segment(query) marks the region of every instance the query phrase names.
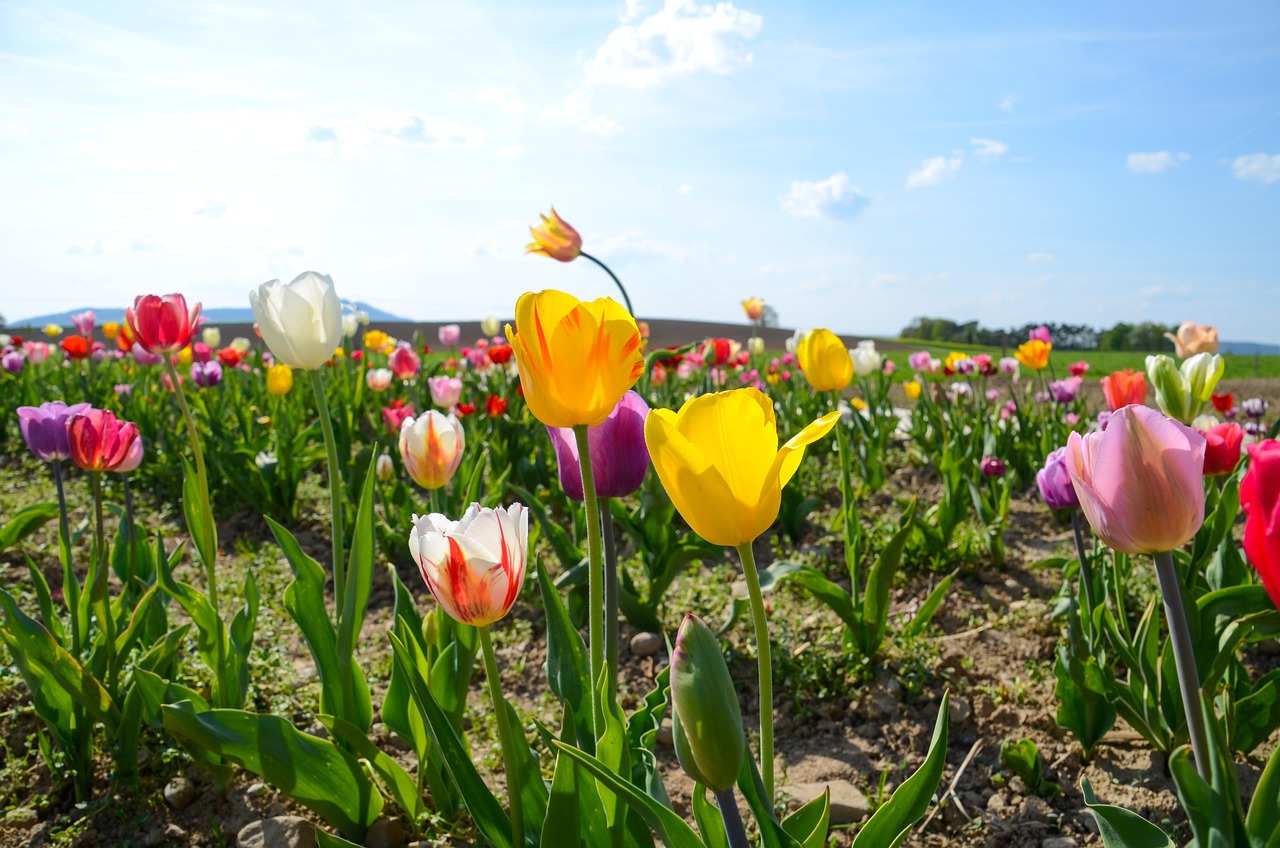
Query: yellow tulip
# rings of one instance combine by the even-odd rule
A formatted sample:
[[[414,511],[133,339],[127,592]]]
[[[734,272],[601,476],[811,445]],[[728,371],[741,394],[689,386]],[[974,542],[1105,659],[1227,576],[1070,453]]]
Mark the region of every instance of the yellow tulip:
[[[277,364],[268,369],[266,377],[267,388],[269,393],[279,396],[286,395],[291,389],[293,385],[293,373],[291,368],[284,364]]]
[[[808,425],[779,448],[773,401],[753,387],[694,397],[679,410],[653,409],[646,419],[645,438],[655,470],[677,509],[696,533],[713,544],[735,547],[752,541],[767,531],[778,515],[782,488],[796,472],[806,446],[825,436],[839,420],[839,412],[831,412]]]
[[[844,343],[833,333],[826,329],[816,329],[806,334],[797,345],[796,356],[808,381],[816,391],[841,391],[849,385],[854,375],[854,363]]]
[[[922,387],[918,381],[913,380],[911,381],[904,382],[903,387],[905,393],[909,399],[914,400],[918,399],[921,395]]]
[[[178,364],[179,364],[185,367],[190,366],[193,360],[193,350],[191,345],[187,345],[177,352]]]
[[[603,422],[644,371],[641,334],[634,319],[620,304],[606,297],[586,303],[564,292],[549,290],[522,295],[517,303],[515,328],[507,324],[506,336],[514,351],[525,401],[535,418],[550,427],[594,426]]]
[[[535,241],[527,245],[526,252],[545,256],[565,262],[571,261],[577,257],[581,251],[582,239],[573,227],[559,217],[552,207],[550,217],[542,216],[542,224],[538,227],[529,229]]]
[[[865,411],[868,407],[867,403],[862,398],[856,397],[850,398],[850,404],[854,410]]]
[[[1051,344],[1038,339],[1033,339],[1020,345],[1016,354],[1017,360],[1028,368],[1038,371],[1048,367],[1050,353],[1052,348]]]
[[[107,322],[102,327],[102,331],[105,338],[109,340],[114,340],[118,337],[120,330],[120,324],[116,322]]]
[[[56,337],[62,334],[63,328],[56,324],[50,323],[45,326],[44,331],[47,336],[52,337]]]
[[[756,297],[752,297],[742,302],[744,312],[750,321],[757,322],[761,320],[764,310],[765,302],[762,298]]]
[[[375,329],[364,333],[363,342],[365,348],[376,351],[380,351],[387,345],[389,338],[385,332]]]

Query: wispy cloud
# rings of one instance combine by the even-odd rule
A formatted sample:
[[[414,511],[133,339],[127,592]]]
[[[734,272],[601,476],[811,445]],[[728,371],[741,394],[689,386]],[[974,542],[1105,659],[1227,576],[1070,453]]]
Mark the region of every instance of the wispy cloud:
[[[705,250],[703,245],[686,246],[649,238],[640,229],[631,229],[615,235],[592,240],[592,251],[616,260],[660,258],[671,262],[684,262],[692,256]]]
[[[1021,99],[1021,95],[1017,92],[1009,92],[1003,97],[997,105],[1001,111],[1011,112],[1015,110],[1018,104]]]
[[[194,214],[200,216],[212,219],[220,218],[227,210],[225,203],[215,200],[207,200],[205,204],[195,211]]]
[[[975,137],[970,139],[970,144],[975,147],[975,154],[979,157],[993,159],[998,159],[1008,152],[1009,146],[1005,143],[992,139]]]
[[[852,184],[845,172],[838,172],[827,179],[815,182],[793,181],[789,192],[779,198],[782,208],[791,215],[802,218],[820,218],[842,220],[853,220],[869,203],[871,198]]]
[[[582,126],[582,130],[586,133],[603,137],[608,137],[616,134],[621,130],[621,126],[617,120],[603,115],[597,115],[585,122]]]
[[[67,248],[67,254],[73,256],[79,256],[100,255],[104,253],[103,241],[99,240],[88,246],[78,245],[72,245]]]
[[[905,186],[909,189],[936,185],[955,176],[963,164],[963,153],[957,152],[950,156],[937,156],[924,160],[919,168],[910,172]]]
[[[1236,158],[1232,164],[1232,170],[1235,177],[1239,179],[1255,181],[1267,186],[1280,180],[1280,154],[1257,153],[1249,155],[1243,155]]]
[[[1126,161],[1127,168],[1133,173],[1160,173],[1176,167],[1190,159],[1190,155],[1182,152],[1158,151],[1159,152],[1139,153],[1129,154]]]
[[[1028,254],[1025,258],[1026,262],[1039,263],[1050,262],[1054,260],[1055,258],[1053,254],[1044,252],[1033,252]]]
[[[523,114],[528,110],[528,106],[524,99],[518,96],[517,90],[513,85],[504,87],[490,87],[479,89],[476,93],[476,100],[480,103],[494,105],[500,113],[511,116]]]

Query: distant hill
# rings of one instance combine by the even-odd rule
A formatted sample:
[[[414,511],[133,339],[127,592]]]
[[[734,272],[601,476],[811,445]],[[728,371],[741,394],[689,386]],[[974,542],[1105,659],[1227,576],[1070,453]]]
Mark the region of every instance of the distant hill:
[[[1222,353],[1229,353],[1243,355],[1251,355],[1260,354],[1265,356],[1274,355],[1280,355],[1280,345],[1255,343],[1251,342],[1222,341],[1218,350]]]
[[[254,320],[251,307],[233,307],[231,308],[209,308],[202,311],[209,324],[230,323],[252,324]],[[84,307],[57,313],[31,317],[10,322],[8,327],[42,327],[51,323],[66,327],[72,327],[70,315],[82,312],[91,307]],[[406,322],[410,320],[357,301],[357,307],[367,312],[373,322]],[[109,321],[119,321],[124,314],[125,306],[115,307],[92,307],[96,315],[99,324]]]

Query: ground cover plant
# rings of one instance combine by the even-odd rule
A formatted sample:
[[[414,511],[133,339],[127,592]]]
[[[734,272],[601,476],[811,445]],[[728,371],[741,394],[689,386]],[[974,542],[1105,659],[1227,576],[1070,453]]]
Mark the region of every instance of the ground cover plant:
[[[120,322],[79,314],[74,331],[0,338],[0,600],[3,844],[395,844],[759,846],[1028,845],[1275,845],[1280,838],[1280,612],[1280,453],[1269,382],[1228,374],[1212,329],[1188,322],[1178,332],[1177,356],[1057,360],[1046,327],[1008,351],[924,348],[893,355],[815,327],[773,352],[759,338],[763,302],[744,300],[748,339],[703,338],[669,349],[649,345],[619,280],[620,301],[531,291],[467,346],[453,325],[431,338],[392,339],[341,302],[335,281],[312,272],[252,292],[259,338],[224,339],[181,294],[140,296]],[[565,262],[587,256],[575,231],[552,211],[529,251]]]

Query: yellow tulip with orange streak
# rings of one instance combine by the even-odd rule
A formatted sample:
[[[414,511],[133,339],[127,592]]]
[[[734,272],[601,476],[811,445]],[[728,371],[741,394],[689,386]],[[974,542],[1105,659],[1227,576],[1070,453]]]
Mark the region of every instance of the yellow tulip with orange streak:
[[[1050,353],[1053,345],[1035,338],[1020,345],[1015,356],[1020,363],[1029,368],[1037,371],[1042,370],[1048,366]]]
[[[573,261],[581,251],[582,239],[575,229],[558,216],[553,207],[549,217],[540,215],[542,222],[541,226],[529,228],[534,240],[527,247],[525,252],[549,257],[564,262]]]
[[[750,321],[755,322],[760,321],[763,315],[765,304],[764,298],[756,297],[752,297],[742,301],[744,312]]]
[[[429,410],[419,416],[407,418],[402,422],[398,442],[398,447],[407,472],[414,482],[425,489],[434,490],[445,486],[453,477],[461,463],[465,446],[465,435],[460,421],[452,414],[447,416],[436,410]]]

